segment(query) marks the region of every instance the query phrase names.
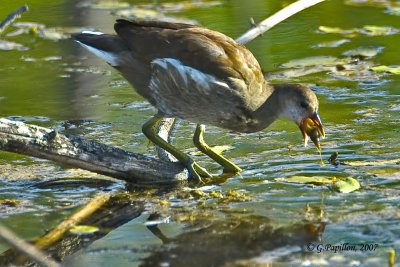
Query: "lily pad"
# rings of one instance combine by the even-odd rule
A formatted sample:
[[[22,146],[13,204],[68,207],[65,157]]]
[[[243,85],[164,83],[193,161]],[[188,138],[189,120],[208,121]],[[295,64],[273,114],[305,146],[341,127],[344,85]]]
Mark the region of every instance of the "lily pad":
[[[347,161],[342,163],[342,164],[347,165],[359,167],[370,166],[381,166],[393,164],[400,164],[400,159],[389,159],[391,160],[387,160],[369,161]]]
[[[130,4],[126,2],[112,1],[98,1],[96,2],[86,1],[84,2],[79,4],[78,7],[87,7],[95,9],[102,9],[109,10],[126,8],[130,6]]]
[[[371,36],[376,36],[391,35],[397,33],[399,30],[393,27],[387,26],[380,26],[370,25],[366,25],[359,31],[362,33]]]
[[[385,12],[386,13],[392,15],[400,16],[400,7],[388,7]]]
[[[319,26],[318,29],[320,32],[327,33],[345,34],[350,34],[356,32],[356,29],[343,29],[339,27],[333,27],[323,26]]]
[[[10,51],[11,50],[16,50],[21,51],[28,50],[29,48],[21,44],[14,42],[4,40],[0,40],[0,50]]]
[[[361,28],[348,29],[344,29],[337,27],[319,26],[318,30],[323,33],[343,34],[349,37],[353,37],[358,33],[371,36],[379,36],[396,34],[399,30],[396,28],[389,26],[366,25]]]
[[[345,3],[347,5],[356,6],[360,7],[360,6],[379,7],[385,7],[390,4],[391,0],[346,0]]]
[[[292,183],[304,184],[321,185],[331,185],[332,190],[342,193],[348,193],[356,190],[360,188],[359,182],[355,179],[350,177],[342,178],[331,177],[319,176],[293,176],[286,178],[276,178],[275,181],[280,181]]]
[[[338,40],[327,42],[320,43],[311,47],[315,48],[335,48],[340,46],[346,43],[350,42],[350,40],[348,39],[341,39],[339,40]]]
[[[73,226],[70,230],[71,233],[78,235],[85,235],[92,234],[100,230],[99,229],[99,228],[94,226],[86,225],[75,225],[77,226]]]
[[[330,184],[334,181],[333,178],[329,178],[324,176],[290,176],[292,177],[282,178],[276,178],[275,180],[277,181],[293,183],[306,184],[319,185]]]
[[[343,53],[343,55],[353,57],[370,58],[375,56],[381,52],[384,48],[385,47],[380,46],[376,46],[374,47],[360,47],[355,49],[349,50]]]
[[[387,72],[388,73],[400,75],[400,66],[391,66],[379,65],[381,66],[375,66],[370,68],[377,73],[383,73]]]
[[[330,56],[311,56],[313,57],[308,57],[300,59],[291,60],[285,63],[280,65],[280,67],[285,68],[301,68],[305,67],[321,65],[324,66],[334,66],[340,64],[345,64],[349,62],[349,60],[345,59],[340,59],[336,57]]]
[[[349,193],[359,189],[360,187],[360,186],[359,182],[355,179],[351,177],[348,177],[344,178],[336,179],[336,180],[332,185],[332,189],[338,192],[343,193]]]

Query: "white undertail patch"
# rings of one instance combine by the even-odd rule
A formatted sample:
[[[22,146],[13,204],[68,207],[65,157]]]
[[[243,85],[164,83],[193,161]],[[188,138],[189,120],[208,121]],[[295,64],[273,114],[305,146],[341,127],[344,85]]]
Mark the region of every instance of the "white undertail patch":
[[[77,42],[89,51],[98,57],[102,59],[108,63],[112,66],[118,66],[118,59],[117,55],[111,52],[104,51],[88,45],[76,40],[76,42]],[[81,32],[84,34],[97,35],[102,35],[105,33],[100,32],[86,31]]]

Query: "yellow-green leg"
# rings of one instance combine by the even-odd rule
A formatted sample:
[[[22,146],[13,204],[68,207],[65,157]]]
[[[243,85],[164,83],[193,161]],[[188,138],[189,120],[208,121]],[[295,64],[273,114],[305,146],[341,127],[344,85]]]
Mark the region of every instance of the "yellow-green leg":
[[[193,137],[193,141],[196,147],[205,154],[207,155],[223,167],[223,168],[224,173],[238,173],[242,171],[242,169],[218,153],[216,152],[209,146],[207,144],[204,140],[203,134],[205,129],[204,125],[198,124],[195,133]]]
[[[194,179],[197,182],[201,182],[201,177],[212,177],[206,170],[201,167],[192,159],[187,155],[176,148],[167,142],[163,139],[155,132],[157,125],[161,118],[157,116],[154,116],[145,123],[142,127],[142,131],[148,139],[158,146],[162,148],[170,153],[177,159],[188,169],[190,178]]]

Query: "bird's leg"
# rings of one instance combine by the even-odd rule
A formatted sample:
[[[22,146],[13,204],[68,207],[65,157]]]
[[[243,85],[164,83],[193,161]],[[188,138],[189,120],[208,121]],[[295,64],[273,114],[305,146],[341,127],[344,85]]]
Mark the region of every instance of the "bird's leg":
[[[205,129],[204,125],[198,124],[195,133],[193,137],[193,141],[196,147],[205,154],[207,155],[223,167],[224,174],[225,173],[238,173],[242,171],[239,167],[218,153],[216,152],[209,146],[207,144],[204,140],[203,136],[204,130]]]
[[[187,155],[176,148],[167,142],[158,135],[155,131],[158,123],[162,119],[156,115],[143,124],[142,131],[147,138],[151,141],[158,146],[162,148],[170,153],[183,164],[188,169],[190,178],[194,179],[198,182],[201,182],[201,177],[212,177],[210,174]]]

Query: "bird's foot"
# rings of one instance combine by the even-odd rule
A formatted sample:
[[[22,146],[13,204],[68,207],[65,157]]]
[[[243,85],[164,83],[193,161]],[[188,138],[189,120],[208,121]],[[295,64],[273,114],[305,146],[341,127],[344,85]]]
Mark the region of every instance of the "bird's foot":
[[[190,159],[185,165],[189,173],[189,178],[196,182],[197,183],[203,183],[202,178],[210,178],[213,176],[207,172],[207,171],[194,161],[195,160]]]

